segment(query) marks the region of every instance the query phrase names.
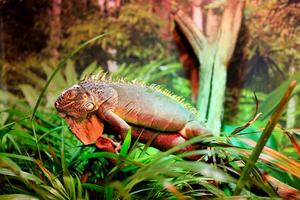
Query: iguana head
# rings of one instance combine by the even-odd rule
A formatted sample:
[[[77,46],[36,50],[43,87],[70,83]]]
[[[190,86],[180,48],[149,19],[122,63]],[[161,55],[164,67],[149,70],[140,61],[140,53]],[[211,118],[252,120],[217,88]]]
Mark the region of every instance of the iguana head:
[[[55,103],[55,106],[60,115],[65,119],[69,126],[71,130],[76,136],[80,140],[85,144],[90,144],[95,142],[101,135],[103,131],[103,124],[96,116],[93,112],[97,109],[97,107],[93,96],[83,87],[79,84],[80,85],[75,85],[68,89],[63,92],[57,99]]]
[[[88,114],[93,112],[97,109],[97,105],[95,101],[94,96],[89,93],[89,92],[85,90],[85,88],[80,85],[75,85],[70,88],[64,91],[58,98],[55,103],[55,106],[58,111],[62,117],[67,117],[65,116],[76,118],[76,119],[81,118],[86,118]]]

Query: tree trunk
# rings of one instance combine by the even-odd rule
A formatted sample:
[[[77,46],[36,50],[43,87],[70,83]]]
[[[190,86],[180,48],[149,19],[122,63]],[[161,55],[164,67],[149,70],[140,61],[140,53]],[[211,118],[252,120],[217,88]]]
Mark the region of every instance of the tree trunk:
[[[295,127],[296,119],[296,110],[297,100],[298,100],[296,95],[289,100],[287,107],[286,120],[286,128],[289,129],[293,129]],[[295,72],[295,67],[292,62],[289,68],[289,73],[291,77]]]
[[[183,12],[179,10],[174,14],[175,20],[178,24],[189,41],[200,62],[200,84],[198,100],[198,108],[200,115],[200,120],[207,122],[207,127],[209,128],[217,134],[220,132],[223,112],[223,106],[225,94],[227,67],[233,53],[241,24],[243,14],[242,13],[244,6],[244,1],[240,0],[227,0],[222,10],[221,7],[213,7],[208,10],[206,18],[207,18],[206,24],[204,24],[205,30],[203,33],[192,20]]]
[[[61,0],[53,0],[52,3],[52,8],[50,28],[51,28],[50,33],[50,45],[49,43],[50,48],[50,52],[53,59],[59,59],[59,53],[58,48],[60,44],[61,36],[61,19],[60,21],[61,13]]]

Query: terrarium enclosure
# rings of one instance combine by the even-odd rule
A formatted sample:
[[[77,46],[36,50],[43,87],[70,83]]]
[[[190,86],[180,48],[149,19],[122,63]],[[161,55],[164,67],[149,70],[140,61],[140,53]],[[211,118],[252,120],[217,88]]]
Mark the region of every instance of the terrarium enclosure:
[[[263,199],[300,199],[300,98],[300,0],[294,0],[112,0],[0,0],[0,199]]]

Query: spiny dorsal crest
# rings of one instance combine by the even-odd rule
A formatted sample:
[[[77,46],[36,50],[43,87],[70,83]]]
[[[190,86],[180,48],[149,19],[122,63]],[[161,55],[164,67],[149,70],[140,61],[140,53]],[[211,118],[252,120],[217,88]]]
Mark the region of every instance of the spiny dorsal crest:
[[[186,101],[183,97],[176,95],[172,92],[166,89],[159,85],[154,84],[150,84],[152,85],[145,86],[152,89],[165,95],[166,96],[167,96],[174,100],[182,105],[190,111],[197,116],[198,114],[197,110],[190,104],[186,102]]]
[[[199,115],[197,111],[193,106],[186,102],[184,98],[177,95],[159,85],[154,84],[148,85],[145,83],[141,81],[136,79],[132,80],[127,80],[123,78],[120,78],[116,79],[106,72],[101,72],[94,75],[89,75],[80,82],[84,82],[86,84],[120,84],[133,85],[137,86],[146,87],[156,91],[174,100],[182,105],[194,114]]]

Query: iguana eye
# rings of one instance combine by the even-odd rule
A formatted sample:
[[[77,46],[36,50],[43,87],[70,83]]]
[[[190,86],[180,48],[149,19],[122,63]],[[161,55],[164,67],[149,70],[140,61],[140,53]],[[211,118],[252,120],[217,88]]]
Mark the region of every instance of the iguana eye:
[[[85,107],[87,111],[92,111],[94,108],[95,107],[93,103],[89,102],[85,104]]]

